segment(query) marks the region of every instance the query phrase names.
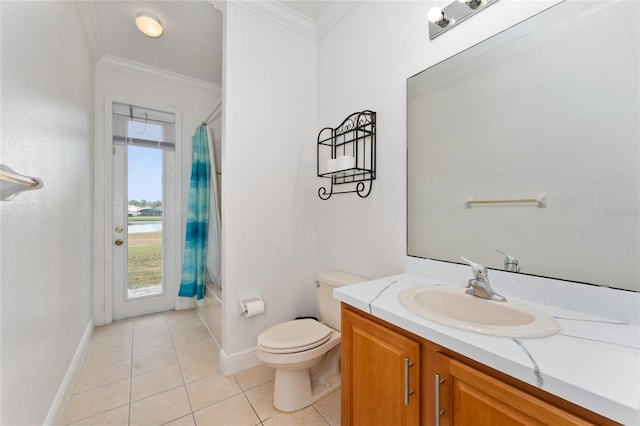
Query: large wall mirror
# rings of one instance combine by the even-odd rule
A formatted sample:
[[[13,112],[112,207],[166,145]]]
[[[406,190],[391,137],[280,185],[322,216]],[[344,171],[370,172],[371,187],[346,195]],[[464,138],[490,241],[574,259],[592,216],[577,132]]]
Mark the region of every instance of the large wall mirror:
[[[496,249],[517,257],[522,273],[631,290],[640,292],[640,138],[639,3],[634,1],[610,2],[563,2],[408,79],[407,89],[408,181],[408,255],[459,263],[462,255],[494,269],[504,269],[504,258]],[[512,200],[533,200],[546,193],[546,206],[535,202],[508,202]],[[467,200],[505,202],[467,205]]]

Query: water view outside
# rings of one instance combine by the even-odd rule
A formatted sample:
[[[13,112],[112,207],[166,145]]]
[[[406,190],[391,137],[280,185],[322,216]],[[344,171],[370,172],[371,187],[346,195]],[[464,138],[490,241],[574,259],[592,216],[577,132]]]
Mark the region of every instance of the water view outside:
[[[128,146],[128,193],[129,197],[128,218],[128,299],[152,295],[162,294],[164,290],[162,272],[163,268],[162,247],[162,151],[158,149],[133,146]]]
[[[146,233],[161,232],[162,228],[162,221],[155,221],[151,220],[147,222],[130,222],[128,228],[129,234],[134,233]]]

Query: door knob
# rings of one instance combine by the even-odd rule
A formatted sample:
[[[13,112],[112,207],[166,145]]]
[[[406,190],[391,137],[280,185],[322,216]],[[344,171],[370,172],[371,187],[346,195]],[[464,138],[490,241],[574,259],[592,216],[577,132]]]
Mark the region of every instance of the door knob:
[[[117,246],[121,246],[123,244],[123,240],[122,239],[118,239],[115,241],[115,245]]]

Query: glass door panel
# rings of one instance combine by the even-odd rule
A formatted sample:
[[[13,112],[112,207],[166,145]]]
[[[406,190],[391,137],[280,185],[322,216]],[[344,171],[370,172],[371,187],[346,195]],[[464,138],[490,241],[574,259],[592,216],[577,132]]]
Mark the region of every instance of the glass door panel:
[[[128,266],[127,297],[129,299],[164,293],[163,276],[163,235],[162,164],[162,151],[157,149],[133,146],[128,146],[128,252],[127,262]]]

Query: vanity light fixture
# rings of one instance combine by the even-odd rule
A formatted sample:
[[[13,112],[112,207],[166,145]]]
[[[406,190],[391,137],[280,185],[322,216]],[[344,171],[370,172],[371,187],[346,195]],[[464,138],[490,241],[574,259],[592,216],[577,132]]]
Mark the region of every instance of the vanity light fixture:
[[[443,28],[447,27],[453,21],[438,7],[434,7],[429,10],[428,14],[428,18],[429,22],[437,25]]]
[[[160,37],[163,33],[163,28],[159,19],[155,16],[147,12],[138,12],[135,21],[137,28],[144,34],[149,37],[154,38]]]
[[[498,1],[499,0],[457,0],[447,6],[443,9],[436,7],[431,8],[428,13],[429,27],[429,38],[431,40],[463,21]]]
[[[479,0],[458,0],[458,1],[467,5],[470,9],[474,10],[481,6],[484,2],[485,1]]]

